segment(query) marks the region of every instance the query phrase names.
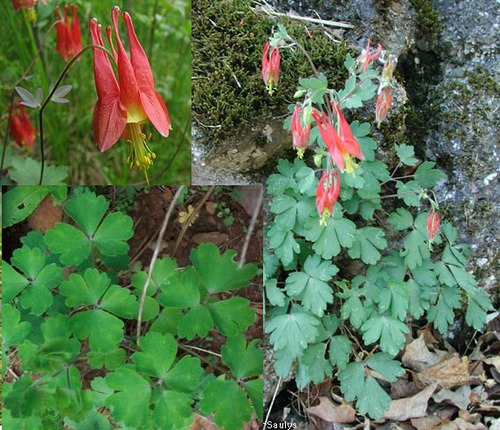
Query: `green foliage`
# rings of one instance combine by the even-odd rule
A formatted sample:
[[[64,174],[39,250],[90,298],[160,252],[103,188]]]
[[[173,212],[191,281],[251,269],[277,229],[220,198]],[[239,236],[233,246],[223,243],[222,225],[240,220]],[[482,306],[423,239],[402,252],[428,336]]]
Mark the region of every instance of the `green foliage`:
[[[369,136],[370,124],[352,120],[350,127],[362,150],[363,158],[352,171],[339,172],[341,189],[332,214],[321,224],[315,205],[318,174],[299,157],[293,161],[279,160],[277,172],[268,178],[267,190],[271,197],[272,222],[267,229],[268,247],[264,254],[265,291],[268,303],[266,328],[274,351],[276,375],[286,377],[296,361],[295,381],[300,389],[337,374],[346,401],[355,401],[358,412],[379,420],[389,408],[390,397],[378,380],[395,381],[405,373],[396,357],[404,347],[412,319],[425,319],[443,334],[455,320],[455,313],[467,305],[465,321],[477,330],[481,329],[492,306],[487,294],[477,287],[474,277],[466,269],[468,252],[464,245],[456,243],[457,231],[444,220],[436,236],[429,240],[427,226],[428,206],[436,212],[439,203],[431,189],[446,176],[431,162],[425,161],[418,165],[413,146],[406,144],[396,145],[397,165],[390,168],[376,156],[376,144]],[[340,104],[346,116],[348,109],[360,108],[376,95],[377,84],[385,85],[371,63],[365,72],[357,61],[348,55],[344,65],[350,75],[340,90],[334,90],[325,75],[298,79],[297,99],[301,99],[304,112],[312,109],[329,114],[332,124],[336,124],[336,115],[331,115],[330,100]],[[314,152],[313,157],[304,156],[305,160],[313,159],[317,168],[335,170],[316,124],[312,121],[308,151]],[[287,38],[285,29],[275,33],[274,39]],[[291,129],[291,116],[285,120],[284,128]],[[388,197],[397,197],[391,204],[386,204]],[[413,173],[408,174],[408,167],[414,167]]]
[[[131,218],[120,212],[109,212],[109,201],[84,188],[73,189],[62,207],[72,223],[60,223],[44,233],[31,232],[21,240],[23,246],[15,250],[10,261],[3,261],[4,293],[2,310],[4,329],[2,344],[3,372],[9,367],[8,357],[17,350],[22,373],[19,379],[4,385],[4,425],[14,428],[53,429],[186,429],[193,423],[193,413],[214,414],[217,424],[227,430],[241,429],[254,413],[262,419],[262,392],[263,354],[257,339],[247,342],[245,332],[256,316],[248,300],[227,293],[247,286],[260,270],[255,264],[247,264],[240,268],[234,260],[236,252],[229,249],[222,254],[214,244],[203,244],[191,251],[191,264],[179,270],[175,259],[157,259],[146,294],[141,321],[148,321],[147,329],[137,338],[135,332],[140,297],[148,275],[144,271],[125,276],[128,263],[128,239],[133,235]],[[207,335],[211,330],[224,340],[216,375],[206,368],[213,368],[213,360],[189,353],[191,347],[183,341]],[[14,200],[34,198],[30,189],[28,194],[10,193],[7,197]],[[121,257],[126,264],[116,268],[106,258]],[[124,279],[131,279],[131,285],[122,285]],[[211,365],[202,366],[201,358]]]

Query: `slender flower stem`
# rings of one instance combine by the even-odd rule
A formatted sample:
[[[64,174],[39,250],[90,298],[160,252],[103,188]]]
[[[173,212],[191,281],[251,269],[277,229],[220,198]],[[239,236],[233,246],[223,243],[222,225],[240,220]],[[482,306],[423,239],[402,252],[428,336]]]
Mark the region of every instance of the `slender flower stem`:
[[[2,154],[0,165],[0,183],[3,178],[3,173],[5,158],[7,144],[7,140],[9,135],[9,125],[13,110],[13,104],[16,92],[15,91],[15,87],[19,85],[25,78],[34,66],[36,62],[41,55],[43,46],[48,35],[57,23],[57,21],[51,25],[46,32],[43,41],[39,46],[37,51],[28,67],[25,70],[22,75],[15,83],[12,87],[11,94],[10,108],[8,113],[7,124],[7,129],[4,135],[3,143]]]
[[[157,20],[158,2],[159,4],[158,0],[155,0],[154,6],[153,9],[153,18],[151,26],[150,37],[148,51],[148,56],[150,63],[151,64],[152,64],[153,56],[152,47],[153,49],[154,36],[156,28]]]
[[[72,57],[70,61],[66,64],[63,70],[57,79],[52,89],[42,103],[40,108],[39,115],[39,128],[40,140],[41,162],[41,169],[40,174],[39,185],[42,185],[44,170],[45,155],[44,154],[44,143],[43,120],[43,114],[45,109],[65,77],[71,68],[78,59],[87,51],[93,49],[99,49],[105,52],[111,60],[113,62],[115,62],[112,53],[107,49],[101,46],[97,45],[88,45],[79,52]]]

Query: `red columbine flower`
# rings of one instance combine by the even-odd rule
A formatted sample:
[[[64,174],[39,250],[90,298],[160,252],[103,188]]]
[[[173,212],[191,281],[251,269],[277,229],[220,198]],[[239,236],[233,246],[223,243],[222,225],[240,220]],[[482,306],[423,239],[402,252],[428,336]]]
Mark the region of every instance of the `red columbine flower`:
[[[37,0],[12,0],[12,4],[15,11],[23,10],[28,21],[32,21],[36,20],[36,14],[35,7],[37,3]],[[46,5],[46,0],[42,0],[42,3]]]
[[[438,231],[440,224],[440,217],[437,212],[431,210],[427,218],[427,237],[431,243],[434,239]]]
[[[82,50],[82,41],[80,24],[78,16],[78,7],[74,5],[70,5],[71,13],[71,19],[68,12],[68,5],[66,5],[64,9],[64,20],[61,14],[59,6],[56,6],[56,8],[58,19],[56,26],[57,37],[56,50],[61,56],[64,61],[73,56]]]
[[[381,121],[385,119],[392,104],[393,99],[392,98],[391,92],[389,87],[384,87],[380,93],[377,98],[376,107],[376,118],[377,126],[379,126]]]
[[[272,95],[273,87],[277,86],[279,78],[280,66],[280,57],[279,48],[271,48],[271,51],[269,55],[270,43],[266,42],[263,52],[262,61],[262,74],[264,82],[270,94]]]
[[[12,111],[12,114],[10,118],[10,131],[15,141],[19,147],[25,146],[30,150],[34,147],[36,136],[38,133],[34,128],[23,105],[18,102]]]
[[[340,179],[337,171],[335,170],[330,173],[324,172],[320,180],[319,181],[316,193],[316,206],[318,213],[320,216],[320,225],[327,226],[327,219],[333,214],[334,206],[338,199],[340,191]]]
[[[377,50],[374,54],[370,55],[370,43],[371,43],[370,39],[368,39],[366,48],[358,59],[358,61],[362,66],[363,71],[366,72],[370,63],[372,63],[374,60],[378,58],[381,53],[382,49],[382,47],[379,43]]]
[[[107,33],[117,65],[119,82],[116,78],[108,57],[101,49],[94,49],[94,77],[98,100],[94,109],[94,136],[100,151],[106,151],[114,145],[120,137],[126,138],[130,148],[129,155],[127,161],[131,168],[139,169],[145,171],[152,165],[155,155],[148,146],[148,139],[141,129],[143,123],[151,121],[161,135],[167,138],[171,124],[167,108],[161,96],[155,89],[153,74],[147,57],[136,35],[132,20],[127,12],[122,13],[122,17],[126,24],[130,50],[130,59],[120,39],[118,28],[118,16],[121,10],[115,6],[112,11],[112,20],[118,47],[116,53],[112,43],[111,30],[108,26]],[[93,44],[104,46],[101,31],[101,27],[93,18],[90,22],[90,31]]]
[[[309,145],[310,131],[311,127],[310,124],[302,126],[301,119],[303,112],[298,103],[297,103],[293,112],[291,122],[291,126],[293,142],[293,146],[298,152],[298,157],[301,159],[305,150]]]

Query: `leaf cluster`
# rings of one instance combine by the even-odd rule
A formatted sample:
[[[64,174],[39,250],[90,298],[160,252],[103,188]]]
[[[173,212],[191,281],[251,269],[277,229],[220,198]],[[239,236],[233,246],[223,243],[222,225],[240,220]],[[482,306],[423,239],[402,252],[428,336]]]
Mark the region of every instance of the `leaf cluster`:
[[[296,383],[301,389],[337,374],[346,401],[355,401],[359,412],[380,419],[389,406],[390,398],[378,380],[393,382],[404,373],[396,357],[403,348],[413,320],[427,319],[440,333],[445,333],[454,321],[456,311],[467,305],[466,322],[477,330],[481,329],[492,306],[487,294],[477,287],[474,277],[466,270],[468,250],[466,246],[456,242],[457,233],[450,223],[444,221],[437,236],[431,241],[426,233],[427,201],[435,204],[430,191],[445,175],[433,163],[425,161],[418,165],[412,145],[396,145],[398,164],[391,174],[387,165],[376,157],[376,142],[369,136],[371,124],[354,121],[350,124],[352,134],[359,142],[364,158],[353,172],[340,173],[341,190],[339,200],[325,226],[320,224],[314,201],[318,182],[317,171],[300,159],[279,161],[277,172],[268,178],[267,191],[272,197],[271,211],[274,219],[267,231],[268,245],[264,258],[265,291],[268,303],[266,330],[273,346],[276,373],[285,378],[292,370],[292,363],[297,363]],[[296,97],[304,97],[303,109],[314,106],[326,112],[329,98],[339,102],[343,110],[361,107],[375,96],[378,74],[371,64],[365,72],[357,70],[356,61],[348,55],[345,65],[350,75],[341,91],[329,89],[325,75],[300,80]],[[317,127],[312,126],[309,146],[316,144],[314,162],[325,169],[330,161]],[[412,175],[395,176],[406,166],[413,169]],[[387,204],[385,199],[395,190],[396,203]],[[290,116],[285,121],[285,128],[290,128]]]
[[[123,275],[129,266],[128,241],[133,235],[132,218],[120,212],[109,212],[109,201],[83,188],[76,188],[62,205],[69,222],[60,222],[44,233],[33,231],[21,239],[22,247],[14,251],[10,261],[3,261],[3,311],[4,336],[2,340],[3,372],[9,367],[9,359],[14,353],[19,357],[22,373],[16,381],[5,384],[3,424],[9,428],[56,429],[118,428],[137,429],[187,429],[192,424],[194,411],[213,415],[217,424],[227,430],[238,430],[255,414],[262,419],[262,352],[255,339],[247,343],[244,332],[254,322],[254,313],[248,300],[238,296],[222,299],[220,295],[246,287],[259,270],[253,263],[238,268],[233,249],[222,253],[214,244],[202,244],[191,252],[192,264],[180,269],[175,260],[168,258],[156,260],[141,316],[149,328],[137,339],[130,329],[138,317],[140,299],[148,274],[140,271],[128,277]],[[219,363],[194,353],[186,341],[206,337],[213,330],[225,338]]]

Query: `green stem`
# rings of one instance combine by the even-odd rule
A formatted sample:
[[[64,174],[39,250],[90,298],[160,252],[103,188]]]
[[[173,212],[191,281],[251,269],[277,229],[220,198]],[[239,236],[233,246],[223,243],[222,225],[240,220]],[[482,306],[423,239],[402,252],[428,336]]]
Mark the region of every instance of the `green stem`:
[[[155,0],[154,6],[153,9],[153,20],[151,26],[150,37],[148,51],[148,57],[151,64],[152,64],[153,55],[152,51],[154,39],[154,34],[156,29],[157,19],[156,19],[158,7],[158,0]]]
[[[88,45],[75,55],[71,59],[66,65],[56,81],[52,89],[41,105],[39,113],[39,126],[40,140],[41,162],[41,169],[40,174],[39,185],[42,185],[44,170],[44,144],[43,121],[43,114],[45,109],[58,88],[69,71],[76,61],[87,51],[91,49],[99,49],[105,52],[114,63],[114,58],[111,52],[107,49],[102,46],[98,45]]]
[[[57,22],[51,25],[48,29],[45,34],[43,43],[39,44],[38,50],[31,62],[20,78],[15,82],[11,91],[11,98],[7,121],[7,129],[4,136],[1,161],[0,166],[0,184],[3,177],[3,172],[5,157],[8,135],[9,137],[9,127],[13,109],[13,104],[15,96],[15,87],[19,85],[24,79],[35,65],[37,60],[41,55],[43,46],[48,35],[53,28]]]

